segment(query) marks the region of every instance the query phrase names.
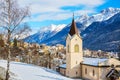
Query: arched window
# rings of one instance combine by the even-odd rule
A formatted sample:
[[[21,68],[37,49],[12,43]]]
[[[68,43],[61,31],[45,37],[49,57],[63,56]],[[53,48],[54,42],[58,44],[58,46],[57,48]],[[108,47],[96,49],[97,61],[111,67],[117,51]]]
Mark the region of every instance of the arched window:
[[[77,72],[76,70],[76,74],[77,76]]]
[[[74,47],[74,51],[77,52],[79,52],[79,45],[76,44]]]
[[[87,74],[87,68],[85,68],[85,74]]]
[[[93,77],[95,75],[95,71],[93,69]]]

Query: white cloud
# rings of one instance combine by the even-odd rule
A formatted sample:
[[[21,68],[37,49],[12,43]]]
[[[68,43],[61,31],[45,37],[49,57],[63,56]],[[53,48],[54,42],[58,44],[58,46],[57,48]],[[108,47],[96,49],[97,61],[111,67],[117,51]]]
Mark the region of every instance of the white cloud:
[[[33,21],[37,21],[52,20],[61,20],[66,19],[71,17],[73,16],[71,16],[73,12],[71,11],[66,10],[62,10],[61,7],[68,6],[73,6],[82,5],[85,7],[82,9],[74,12],[77,14],[90,13],[92,13],[96,11],[94,10],[95,8],[96,7],[104,3],[104,0],[91,0],[93,1],[89,0],[68,0],[70,1],[66,0],[18,0],[20,5],[24,6],[25,5],[30,5],[31,13],[32,15],[39,14],[41,15],[36,16],[38,17],[34,17],[30,20]],[[41,14],[43,13],[44,13],[46,14]]]
[[[30,20],[28,19],[30,21],[38,21],[51,20],[64,20],[73,16],[70,16],[73,14],[71,13],[49,13],[47,14],[42,14],[36,17],[34,17],[31,19]]]

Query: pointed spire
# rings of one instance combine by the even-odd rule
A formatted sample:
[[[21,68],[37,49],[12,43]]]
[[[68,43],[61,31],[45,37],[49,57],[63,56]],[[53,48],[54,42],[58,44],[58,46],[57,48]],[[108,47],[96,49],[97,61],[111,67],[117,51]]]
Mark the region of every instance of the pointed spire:
[[[72,21],[71,28],[69,32],[69,33],[72,37],[74,34],[78,34],[76,35],[80,34],[78,32],[78,28],[77,30],[76,24],[74,20],[74,14],[73,12],[73,17]]]

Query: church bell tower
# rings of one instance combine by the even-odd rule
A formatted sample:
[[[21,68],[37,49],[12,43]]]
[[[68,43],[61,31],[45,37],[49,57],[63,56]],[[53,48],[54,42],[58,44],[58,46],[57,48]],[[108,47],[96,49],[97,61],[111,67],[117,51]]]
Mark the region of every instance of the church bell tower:
[[[74,14],[73,17],[70,30],[66,39],[66,76],[74,78],[75,77],[80,77],[81,75],[81,71],[80,73],[81,69],[80,71],[81,67],[80,64],[83,60],[83,56],[82,45],[82,39],[78,31],[76,24],[74,20]]]

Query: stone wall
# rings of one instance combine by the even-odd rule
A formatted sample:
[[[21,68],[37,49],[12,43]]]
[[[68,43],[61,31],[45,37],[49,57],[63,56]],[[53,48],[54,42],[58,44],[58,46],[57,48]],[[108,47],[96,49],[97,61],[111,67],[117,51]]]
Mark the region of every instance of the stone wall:
[[[60,73],[65,76],[66,76],[66,69],[62,68],[60,68]]]

